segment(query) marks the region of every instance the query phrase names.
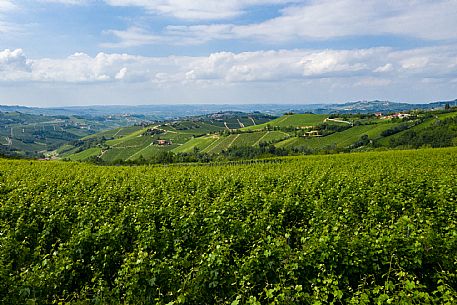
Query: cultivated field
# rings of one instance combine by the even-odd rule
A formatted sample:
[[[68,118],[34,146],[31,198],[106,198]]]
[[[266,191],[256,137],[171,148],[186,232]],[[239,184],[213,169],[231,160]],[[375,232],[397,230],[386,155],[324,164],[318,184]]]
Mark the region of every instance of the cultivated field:
[[[77,163],[0,160],[0,304],[48,304],[52,303],[97,304],[362,304],[455,304],[457,281],[457,148],[448,148],[304,157],[290,157],[236,165],[105,167]]]

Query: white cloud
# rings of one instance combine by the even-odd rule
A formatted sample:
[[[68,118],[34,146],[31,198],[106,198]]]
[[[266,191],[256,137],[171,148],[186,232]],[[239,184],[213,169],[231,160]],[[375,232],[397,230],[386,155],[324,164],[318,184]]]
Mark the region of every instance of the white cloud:
[[[457,49],[455,45],[450,46],[423,48],[399,51],[389,48],[376,48],[352,50],[275,50],[237,53],[227,52],[214,53],[207,56],[192,57],[188,56],[149,57],[122,54],[112,54],[100,53],[93,57],[83,53],[76,53],[66,58],[58,59],[43,58],[39,59],[28,59],[21,49],[0,51],[0,71],[8,71],[0,74],[0,81],[58,82],[63,83],[97,83],[122,81],[128,83],[173,84],[195,83],[220,84],[265,82],[286,83],[292,81],[313,81],[321,79],[333,79],[337,81],[345,79],[367,80],[365,84],[372,83],[381,84],[403,79],[417,79],[434,78],[444,80],[457,78]]]
[[[152,36],[141,43],[146,44],[164,43],[175,44],[195,44],[204,43],[212,40],[235,39],[256,39],[263,42],[272,43],[290,42],[296,40],[312,40],[331,39],[352,36],[397,35],[429,40],[457,40],[457,1],[441,0],[423,0],[407,1],[385,0],[368,1],[362,0],[312,0],[305,3],[290,5],[281,10],[281,16],[261,22],[244,25],[226,24],[206,24],[169,26],[160,34],[151,35],[143,31],[143,36]],[[186,6],[200,6],[206,9],[218,11],[224,11],[231,15],[236,15],[239,9],[246,5],[259,4],[259,1],[208,1],[212,3],[221,3],[216,5],[211,5],[205,1],[163,1],[168,3],[165,7],[173,6],[173,12],[186,11]],[[111,4],[142,4],[150,3],[150,7],[160,11],[159,1],[111,0]],[[123,45],[129,43],[128,36],[124,37],[117,35]],[[124,33],[120,31],[115,34]]]
[[[140,28],[136,27],[131,27],[124,31],[118,30],[111,30],[105,31],[105,34],[112,35],[117,38],[120,42],[110,43],[102,43],[100,47],[109,48],[126,48],[139,46],[153,44],[157,44],[167,42],[169,42],[165,36],[160,36],[151,34]]]
[[[11,25],[8,23],[4,21],[3,22],[0,18],[0,34],[10,33],[9,32],[13,29],[12,25]],[[1,19],[1,15],[0,17]]]
[[[52,3],[70,5],[83,5],[87,4],[91,1],[94,1],[92,0],[38,0],[41,2],[48,3]]]
[[[6,34],[14,31],[16,27],[6,20],[5,14],[18,9],[17,5],[14,4],[13,1],[7,0],[0,0],[0,34]]]
[[[262,37],[277,41],[296,38],[305,39],[324,39],[356,35],[405,35],[425,39],[457,39],[457,18],[457,1],[439,0],[396,1],[392,0],[375,1],[353,0],[325,0],[321,1],[312,1],[307,5],[288,7],[282,11],[282,16],[257,24],[235,27],[236,34],[251,37]]]
[[[124,68],[121,68],[119,72],[115,75],[115,79],[118,80],[122,80],[126,77],[128,70],[126,67],[122,67]]]
[[[1,81],[9,81],[22,80],[29,79],[32,71],[31,65],[29,61],[21,49],[17,49],[13,51],[7,49],[0,52],[0,77]]]
[[[89,104],[190,103],[252,103],[315,102],[344,101],[362,99],[388,99],[414,102],[441,99],[455,98],[457,73],[457,49],[455,45],[439,47],[422,48],[400,51],[389,48],[376,48],[352,50],[275,50],[237,53],[227,52],[214,53],[207,56],[181,56],[151,57],[100,53],[94,56],[83,53],[76,53],[65,58],[27,58],[21,49],[0,51],[0,99],[7,100],[12,103],[43,105],[47,103],[61,104],[63,99],[67,104]]]
[[[393,65],[390,63],[388,63],[382,66],[377,67],[373,72],[378,73],[384,73],[391,72],[393,69]]]
[[[113,6],[135,6],[142,7],[151,12],[158,14],[172,16],[179,19],[202,20],[208,20],[232,18],[243,14],[248,7],[259,5],[282,4],[297,2],[297,0],[226,0],[222,1],[206,0],[128,0],[105,0],[106,3]]]
[[[392,81],[390,79],[380,78],[370,77],[366,77],[368,78],[363,78],[357,81],[354,85],[356,87],[385,87],[391,84]]]
[[[17,7],[13,2],[14,1],[8,0],[1,0],[0,3],[0,13],[10,11],[18,8]]]
[[[89,83],[113,81],[120,78],[116,78],[121,71],[122,65],[130,63],[133,67],[142,61],[138,57],[125,54],[109,54],[99,53],[96,57],[91,57],[84,53],[76,53],[64,59],[41,59],[32,61],[32,72],[30,76],[32,81],[47,82]],[[135,70],[142,71],[141,67],[137,66]],[[126,77],[124,72],[123,78]]]

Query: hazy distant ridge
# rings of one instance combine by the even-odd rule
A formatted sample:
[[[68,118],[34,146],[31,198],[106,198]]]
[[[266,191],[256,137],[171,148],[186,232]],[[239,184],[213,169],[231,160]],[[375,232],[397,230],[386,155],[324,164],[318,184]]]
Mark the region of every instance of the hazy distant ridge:
[[[155,115],[159,119],[167,119],[179,117],[207,114],[223,111],[230,111],[253,112],[257,111],[274,115],[280,115],[285,112],[291,111],[299,113],[305,112],[322,113],[358,113],[407,111],[415,109],[431,109],[443,107],[448,103],[452,106],[457,106],[457,99],[450,101],[439,101],[423,104],[401,103],[386,101],[361,101],[344,103],[340,104],[336,103],[332,104],[230,104],[206,104],[142,105],[135,106],[121,105],[108,105],[53,107],[36,107],[14,106],[0,105],[0,111],[5,112],[12,112],[16,111],[21,113],[49,115],[77,115],[100,116],[120,114],[145,115]]]

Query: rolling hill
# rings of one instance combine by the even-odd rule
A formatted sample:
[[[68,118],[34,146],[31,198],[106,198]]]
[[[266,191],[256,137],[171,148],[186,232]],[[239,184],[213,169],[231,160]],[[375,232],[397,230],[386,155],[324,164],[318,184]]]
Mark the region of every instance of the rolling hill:
[[[95,116],[81,114],[63,115],[53,115],[26,113],[15,111],[1,112],[2,109],[10,109],[27,110],[27,107],[10,107],[0,106],[0,155],[21,157],[40,158],[52,155],[57,150],[60,152],[72,149],[72,143],[78,142],[81,139],[97,138],[102,136],[111,137],[117,132],[124,134],[128,134],[137,127],[125,127],[146,122],[143,119],[128,115],[117,115]]]
[[[250,135],[235,135],[225,134],[241,128],[263,124],[274,118],[270,116],[258,113],[248,114],[237,112],[224,112],[178,120],[168,121],[156,124],[124,127],[106,131],[85,137],[69,146],[64,147],[56,150],[56,154],[63,159],[77,160],[95,158],[108,162],[119,161],[134,161],[138,159],[149,159],[156,155],[166,152],[181,153],[190,153],[196,150],[209,153],[217,153],[234,145],[253,145],[264,136],[269,139],[277,138],[277,132],[267,136],[267,132]],[[288,134],[283,134],[280,139],[284,138]]]
[[[200,154],[212,156],[227,155],[228,151],[260,149],[264,145],[272,147],[267,154],[278,148],[282,154],[304,152],[368,150],[383,147],[392,147],[395,139],[410,131],[428,130],[440,122],[447,119],[457,117],[457,112],[434,111],[405,114],[402,119],[390,116],[378,117],[371,115],[351,115],[333,116],[318,114],[288,114],[266,121],[266,117],[255,117],[240,113],[222,113],[174,121],[169,121],[154,125],[125,127],[103,132],[84,138],[74,146],[56,152],[60,158],[74,160],[97,160],[110,163],[124,161],[151,160],[162,154]],[[437,146],[450,146],[441,144]]]

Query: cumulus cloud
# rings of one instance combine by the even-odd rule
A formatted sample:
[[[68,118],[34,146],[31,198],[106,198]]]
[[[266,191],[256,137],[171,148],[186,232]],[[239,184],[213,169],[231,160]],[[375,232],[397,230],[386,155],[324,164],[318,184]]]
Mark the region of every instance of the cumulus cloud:
[[[351,50],[274,50],[236,53],[228,52],[213,53],[207,56],[179,56],[157,57],[134,56],[127,54],[114,54],[100,53],[93,57],[83,53],[76,53],[66,58],[56,59],[47,58],[35,59],[28,59],[21,49],[0,51],[0,70],[9,72],[0,74],[0,82],[15,80],[38,82],[84,83],[124,82],[128,83],[175,84],[195,83],[218,84],[266,82],[283,83],[293,81],[314,81],[322,79],[332,79],[336,81],[344,79],[357,79],[360,84],[386,84],[401,79],[414,79],[418,80],[435,78],[445,80],[457,78],[457,48],[453,45],[441,47],[432,47],[398,51],[390,48],[375,48]]]
[[[11,50],[7,49],[0,52],[0,70],[1,74],[0,79],[4,81],[14,81],[18,80],[29,79],[29,75],[32,71],[30,62],[27,59],[22,49]]]
[[[396,35],[428,40],[457,40],[457,1],[439,0],[421,0],[413,1],[377,0],[373,1],[355,0],[313,0],[288,5],[280,11],[280,16],[256,23],[239,25],[227,23],[187,25],[169,25],[162,33],[153,35],[143,31],[142,35],[151,37],[141,40],[129,39],[129,31],[120,31],[115,33],[121,44],[127,45],[131,41],[141,44],[167,43],[174,44],[194,44],[205,43],[212,40],[237,39],[255,39],[269,43],[278,43],[296,40],[314,40],[331,39],[351,36]],[[187,11],[188,6],[193,6],[198,12],[200,4],[202,11],[206,9],[225,12],[230,15],[234,15],[245,6],[257,4],[261,1],[210,1],[212,5],[206,1],[170,1],[110,0],[111,4],[125,5],[142,4],[147,7],[146,2],[150,4],[150,8],[160,11],[162,7],[174,7],[169,10],[174,12]],[[215,19],[219,19],[223,16],[213,15]],[[158,2],[168,2],[162,5]]]
[[[126,72],[122,73],[123,64],[131,66],[140,73],[148,72],[141,69],[142,60],[137,57],[125,54],[111,54],[99,53],[94,58],[84,53],[76,53],[64,59],[41,59],[32,61],[32,72],[29,78],[34,81],[45,82],[89,83],[106,82],[117,80],[121,75],[124,79]]]
[[[343,101],[359,99],[389,99],[409,101],[421,101],[454,98],[457,87],[457,49],[455,45],[448,46],[398,50],[390,48],[374,48],[351,50],[274,50],[236,53],[230,52],[219,52],[204,56],[177,56],[155,57],[100,53],[94,56],[83,53],[76,53],[64,58],[28,58],[21,49],[0,51],[0,97],[19,103],[53,103],[59,106],[63,99],[68,104],[121,103],[211,103],[308,102]]]
[[[115,79],[118,80],[122,80],[126,77],[128,70],[126,67],[124,67],[115,75]]]

